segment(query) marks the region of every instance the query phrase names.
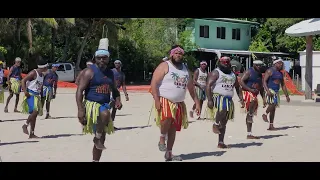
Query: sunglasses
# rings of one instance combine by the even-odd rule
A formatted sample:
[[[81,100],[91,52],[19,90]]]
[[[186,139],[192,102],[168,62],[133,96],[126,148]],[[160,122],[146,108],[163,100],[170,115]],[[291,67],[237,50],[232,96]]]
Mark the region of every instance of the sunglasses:
[[[100,59],[104,60],[108,58],[107,56],[97,56],[96,59],[100,60]]]

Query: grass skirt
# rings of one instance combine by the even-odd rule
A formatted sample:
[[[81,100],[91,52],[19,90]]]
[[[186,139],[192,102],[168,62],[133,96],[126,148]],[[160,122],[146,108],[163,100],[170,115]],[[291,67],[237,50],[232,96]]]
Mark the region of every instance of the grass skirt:
[[[225,110],[228,112],[227,115],[227,120],[229,120],[233,121],[234,119],[234,112],[235,108],[234,107],[234,103],[232,99],[232,97],[229,97],[214,93],[213,96],[213,108],[211,109],[207,107],[207,115],[206,119],[214,121],[216,120],[216,116],[217,112],[221,112],[221,111]]]
[[[100,108],[102,105],[96,102],[91,101],[87,100],[84,100],[84,102],[86,114],[87,125],[85,127],[84,125],[83,133],[86,134],[94,134],[96,125],[97,125],[97,120],[100,112]],[[105,127],[104,132],[105,132],[110,135],[110,134],[114,133],[114,128],[112,119],[110,119],[109,122],[108,126]]]

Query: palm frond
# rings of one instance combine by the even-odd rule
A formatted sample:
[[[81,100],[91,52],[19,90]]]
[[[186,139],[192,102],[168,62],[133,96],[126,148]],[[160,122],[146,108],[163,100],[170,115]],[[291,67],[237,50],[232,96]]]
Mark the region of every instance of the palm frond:
[[[75,18],[64,18],[64,19],[67,23],[71,25],[75,25]]]
[[[58,28],[58,24],[56,20],[54,19],[56,18],[37,18],[42,21],[48,25],[56,29]]]

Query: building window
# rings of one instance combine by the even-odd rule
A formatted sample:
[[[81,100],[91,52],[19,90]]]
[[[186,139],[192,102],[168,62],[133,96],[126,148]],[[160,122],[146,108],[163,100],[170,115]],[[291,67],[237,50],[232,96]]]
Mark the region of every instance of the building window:
[[[209,26],[207,25],[202,25],[204,26],[200,26],[200,37],[207,38],[209,38]]]
[[[239,28],[235,29],[232,29],[232,39],[239,40],[240,40],[240,33],[241,35],[240,30]]]
[[[220,39],[225,39],[226,29],[225,27],[217,27],[217,38]]]

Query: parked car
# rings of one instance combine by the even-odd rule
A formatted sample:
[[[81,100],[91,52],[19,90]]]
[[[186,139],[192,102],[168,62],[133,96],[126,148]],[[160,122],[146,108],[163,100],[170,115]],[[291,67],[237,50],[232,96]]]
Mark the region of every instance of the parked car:
[[[75,82],[76,77],[75,74],[75,68],[73,64],[69,63],[59,63],[61,65],[58,68],[57,72],[56,72],[59,78],[59,81],[71,82]],[[48,69],[48,70],[52,68],[52,64],[54,63],[50,63]]]

